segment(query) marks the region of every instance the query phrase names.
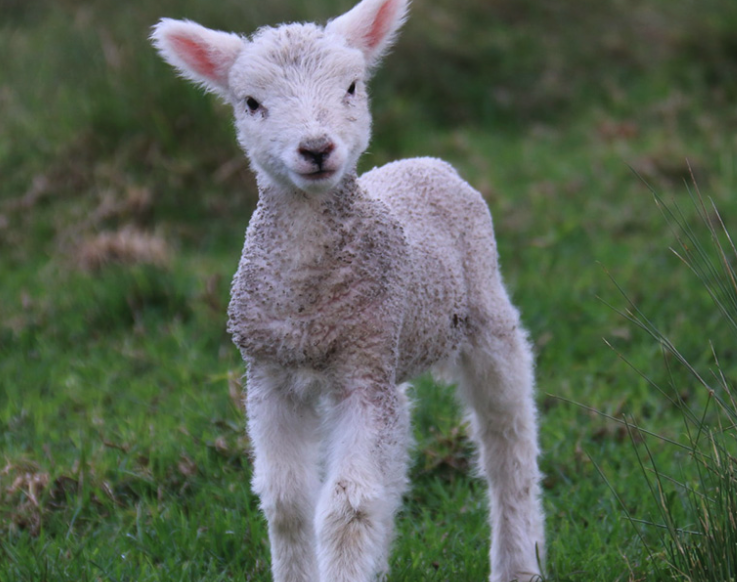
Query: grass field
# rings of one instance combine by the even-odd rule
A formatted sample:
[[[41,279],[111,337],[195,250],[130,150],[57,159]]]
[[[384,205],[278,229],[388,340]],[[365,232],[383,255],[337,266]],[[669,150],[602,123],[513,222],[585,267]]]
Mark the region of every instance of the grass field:
[[[248,2],[67,0],[0,0],[0,297],[0,581],[268,581],[269,557],[264,523],[249,487],[250,468],[241,401],[242,364],[224,329],[228,291],[256,194],[254,182],[236,145],[226,108],[174,76],[147,45],[148,28],[161,16],[192,18],[214,28],[249,30],[284,20],[323,20],[350,7],[350,0]],[[647,381],[674,388],[681,399],[699,411],[708,395],[676,368],[655,341],[615,311],[628,305],[616,283],[696,367],[712,369],[712,344],[729,379],[737,372],[733,336],[697,278],[667,249],[676,242],[648,187],[676,203],[697,230],[700,224],[687,191],[693,173],[703,194],[714,199],[729,230],[737,215],[737,4],[732,0],[685,2],[654,0],[469,1],[415,0],[405,32],[373,82],[374,140],[361,165],[367,169],[399,157],[428,155],[446,158],[485,195],[493,212],[506,281],[536,344],[550,581],[688,580],[664,569],[665,549],[656,525],[632,525],[625,516],[658,524],[658,507],[637,460],[646,446],[665,472],[688,475],[691,457],[664,441],[629,437],[622,415],[673,441],[684,441],[682,412]],[[414,385],[416,441],[411,487],[398,522],[391,581],[474,581],[488,577],[484,487],[467,475],[472,456],[452,391],[423,378]],[[687,529],[691,519],[677,490],[666,498]]]

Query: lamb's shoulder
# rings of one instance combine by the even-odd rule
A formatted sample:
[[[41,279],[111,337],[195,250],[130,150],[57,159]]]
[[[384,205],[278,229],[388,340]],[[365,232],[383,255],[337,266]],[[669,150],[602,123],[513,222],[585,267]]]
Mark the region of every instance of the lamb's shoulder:
[[[423,230],[437,227],[466,230],[469,222],[478,222],[485,230],[491,227],[491,219],[488,207],[480,193],[467,183],[449,163],[439,159],[427,157],[399,160],[371,170],[360,177],[359,182],[369,195],[386,203],[400,220],[410,225],[415,224]]]
[[[429,157],[418,157],[399,160],[374,168],[360,176],[359,181],[362,187],[368,191],[370,195],[384,199],[385,193],[400,191],[421,191],[446,192],[461,189],[470,188],[452,165],[441,159]]]
[[[258,209],[250,222],[241,261],[233,282],[229,312],[229,330],[246,358],[271,359],[281,364],[306,365],[318,369],[327,365],[336,353],[348,346],[382,337],[382,342],[399,333],[401,310],[395,303],[400,302],[407,287],[405,273],[407,245],[403,229],[381,201],[365,198],[356,200],[348,207],[324,207],[305,216]]]
[[[412,175],[421,176],[423,175],[431,179],[435,177],[439,177],[458,176],[457,172],[451,164],[441,159],[432,157],[416,157],[402,159],[390,162],[382,166],[375,167],[371,170],[364,173],[359,179],[362,183],[365,179],[374,179],[383,176]]]

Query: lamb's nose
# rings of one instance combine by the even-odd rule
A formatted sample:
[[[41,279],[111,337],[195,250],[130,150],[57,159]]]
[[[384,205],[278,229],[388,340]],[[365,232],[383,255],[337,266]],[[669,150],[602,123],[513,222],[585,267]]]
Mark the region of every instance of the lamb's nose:
[[[328,137],[322,137],[320,138],[304,140],[300,145],[298,149],[299,154],[306,160],[313,163],[321,169],[324,162],[330,154],[335,149],[335,145]]]

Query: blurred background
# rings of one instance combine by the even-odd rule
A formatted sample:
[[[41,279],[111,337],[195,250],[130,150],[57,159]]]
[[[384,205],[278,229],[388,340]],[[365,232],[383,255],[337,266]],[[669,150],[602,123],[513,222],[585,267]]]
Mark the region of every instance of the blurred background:
[[[557,174],[576,164],[581,170],[569,185],[606,207],[613,176],[597,176],[597,183],[587,183],[587,176],[613,154],[659,184],[663,179],[678,182],[685,174],[685,157],[706,176],[730,153],[722,144],[731,144],[737,76],[737,8],[727,0],[684,1],[568,0],[421,1],[416,1],[400,42],[373,82],[375,139],[362,164],[367,168],[406,155],[440,155],[461,166],[489,197],[500,196],[496,203],[523,208],[530,205],[530,182],[557,182],[553,172],[536,170],[548,160],[523,159],[517,149],[556,139],[567,141],[556,157]],[[175,77],[154,53],[146,39],[150,28],[162,15],[196,20],[210,27],[248,32],[267,23],[306,19],[322,21],[350,7],[349,1],[270,2],[170,0],[157,2],[2,0],[2,51],[5,56],[0,79],[0,169],[5,255],[52,242],[68,249],[86,236],[127,227],[157,232],[164,244],[234,244],[254,202],[254,186],[234,142],[227,108]],[[620,215],[631,203],[615,196],[622,207],[610,209]],[[511,186],[501,182],[513,173],[517,175]],[[551,199],[558,198],[557,186],[551,186]]]
[[[146,38],[159,17],[187,18],[213,28],[249,33],[261,25],[304,20],[323,22],[351,7],[351,0],[157,0],[0,0],[0,467],[0,580],[32,579],[46,567],[47,579],[267,579],[268,553],[255,499],[247,491],[248,462],[239,392],[242,365],[224,330],[229,286],[257,194],[254,180],[234,139],[228,107],[184,81],[160,60]],[[614,415],[626,410],[648,419],[669,418],[677,413],[655,397],[644,379],[627,371],[603,337],[643,369],[660,359],[659,349],[603,302],[623,302],[607,273],[698,362],[711,357],[706,340],[722,338],[706,295],[667,250],[674,241],[649,189],[679,200],[686,218],[695,214],[687,192],[696,185],[716,202],[728,227],[737,213],[737,1],[724,0],[415,0],[400,39],[371,83],[374,140],[360,163],[363,170],[402,157],[433,155],[450,161],[487,198],[494,217],[505,276],[537,348],[552,577],[563,580],[644,580],[652,557],[645,553],[592,462],[626,480],[632,469],[627,435],[601,417],[560,400],[570,399]],[[470,459],[459,411],[448,391],[423,378],[416,391],[433,393],[434,403],[417,406],[418,443],[413,478],[423,484],[408,496],[410,522],[399,535],[418,534],[396,550],[396,580],[481,579],[489,564],[468,559],[466,538],[484,545],[483,489],[462,477]],[[431,529],[454,523],[453,511],[466,512],[467,533],[447,538]]]

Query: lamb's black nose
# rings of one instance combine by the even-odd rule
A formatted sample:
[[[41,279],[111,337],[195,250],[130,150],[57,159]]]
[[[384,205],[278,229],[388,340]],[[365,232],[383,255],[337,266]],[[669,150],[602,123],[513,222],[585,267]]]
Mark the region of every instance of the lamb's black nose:
[[[306,140],[301,143],[298,149],[299,154],[306,160],[315,164],[318,168],[322,168],[324,162],[335,148],[335,144],[331,140],[326,137]]]

